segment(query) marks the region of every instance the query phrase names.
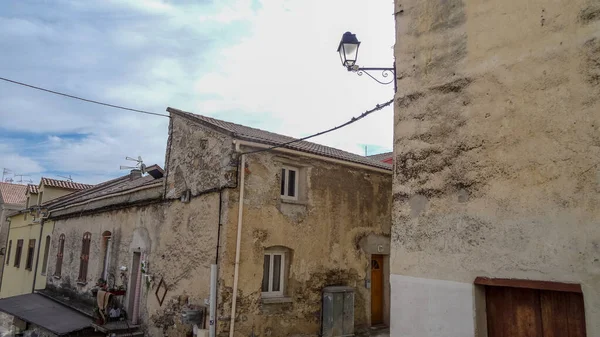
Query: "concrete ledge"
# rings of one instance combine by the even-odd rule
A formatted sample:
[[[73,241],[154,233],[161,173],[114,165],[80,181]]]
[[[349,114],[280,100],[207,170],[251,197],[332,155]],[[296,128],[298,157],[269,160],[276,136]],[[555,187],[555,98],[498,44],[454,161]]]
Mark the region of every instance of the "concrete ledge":
[[[292,298],[290,297],[275,297],[271,298],[262,298],[261,300],[263,304],[274,304],[285,303],[289,303],[293,302]]]

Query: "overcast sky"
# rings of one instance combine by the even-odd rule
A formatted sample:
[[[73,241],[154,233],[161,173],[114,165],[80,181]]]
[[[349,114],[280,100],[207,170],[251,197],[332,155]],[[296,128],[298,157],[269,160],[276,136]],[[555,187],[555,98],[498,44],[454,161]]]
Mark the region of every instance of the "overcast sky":
[[[393,97],[393,87],[380,85],[368,78],[347,72],[341,65],[336,49],[342,34],[349,29],[361,40],[359,63],[363,66],[390,67],[393,61],[394,27],[392,0],[230,0],[144,1],[140,0],[48,1],[5,0],[0,2],[0,76],[95,100],[161,113],[169,106],[295,137],[301,137],[340,124]],[[124,156],[142,156],[146,164],[164,164],[168,119],[98,106],[41,92],[0,81],[0,169],[7,168],[18,174],[27,174],[36,184],[41,176],[56,178],[71,175],[75,181],[95,183],[127,173],[119,170],[119,165],[129,165]],[[393,110],[389,107],[344,129],[314,139],[315,142],[362,154],[367,144],[370,154],[392,150]]]

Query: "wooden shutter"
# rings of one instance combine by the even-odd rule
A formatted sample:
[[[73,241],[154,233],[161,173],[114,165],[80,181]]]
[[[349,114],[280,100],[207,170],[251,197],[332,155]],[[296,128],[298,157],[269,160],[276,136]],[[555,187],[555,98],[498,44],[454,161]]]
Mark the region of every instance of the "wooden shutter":
[[[87,278],[87,271],[88,267],[89,255],[91,239],[91,233],[87,232],[83,235],[82,246],[82,250],[80,260],[80,268],[78,282],[86,282]]]
[[[21,259],[23,244],[23,239],[21,239],[17,241],[17,245],[15,254],[15,258],[14,267],[15,267],[19,268]]]

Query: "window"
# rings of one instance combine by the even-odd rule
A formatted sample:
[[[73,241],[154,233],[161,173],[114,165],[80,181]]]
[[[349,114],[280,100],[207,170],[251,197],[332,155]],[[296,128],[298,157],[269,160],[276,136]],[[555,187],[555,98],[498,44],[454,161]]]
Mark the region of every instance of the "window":
[[[108,279],[108,275],[109,271],[111,254],[112,247],[111,242],[112,242],[111,237],[111,232],[106,230],[103,234],[104,258],[103,263],[103,267],[102,278],[106,280]]]
[[[27,254],[25,270],[26,269],[31,271],[32,270],[33,262],[35,247],[35,239],[30,239],[29,242]]]
[[[43,263],[42,265],[41,274],[44,275],[46,274],[48,257],[49,250],[51,237],[48,235],[45,240],[44,253]]]
[[[282,198],[294,199],[298,199],[298,169],[289,167],[283,167],[281,170],[281,181],[280,190]]]
[[[273,251],[267,250],[264,255],[262,288],[261,289],[263,297],[283,297],[284,290],[285,258],[285,251]]]
[[[38,205],[41,205],[43,200],[43,192],[40,192],[39,194]]]
[[[19,240],[17,240],[17,245],[15,253],[14,267],[20,268],[21,253],[22,255],[23,240],[21,239]]]
[[[83,235],[82,244],[82,248],[80,260],[80,267],[79,271],[78,282],[86,282],[87,278],[87,271],[88,267],[89,255],[91,239],[91,233],[87,232]]]
[[[64,252],[65,236],[64,234],[61,234],[59,238],[58,249],[57,257],[56,262],[55,271],[54,275],[58,277],[62,276],[61,275],[62,267],[63,256]]]
[[[9,242],[7,254],[6,259],[6,265],[9,265],[11,249],[12,249],[12,240],[9,241]]]

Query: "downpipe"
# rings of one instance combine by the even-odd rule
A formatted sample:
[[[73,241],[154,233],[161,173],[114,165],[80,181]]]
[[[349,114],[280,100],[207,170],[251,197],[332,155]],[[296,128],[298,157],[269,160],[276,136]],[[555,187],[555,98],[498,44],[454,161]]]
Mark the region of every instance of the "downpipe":
[[[245,167],[245,156],[246,155],[242,154],[240,159],[240,191],[238,213],[237,235],[236,244],[235,264],[234,271],[234,277],[232,301],[229,335],[229,336],[234,337],[235,325],[236,309],[237,295],[239,272],[240,251],[242,231],[242,222],[244,198]],[[236,144],[236,150],[239,151],[239,146],[240,145]]]

